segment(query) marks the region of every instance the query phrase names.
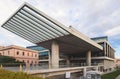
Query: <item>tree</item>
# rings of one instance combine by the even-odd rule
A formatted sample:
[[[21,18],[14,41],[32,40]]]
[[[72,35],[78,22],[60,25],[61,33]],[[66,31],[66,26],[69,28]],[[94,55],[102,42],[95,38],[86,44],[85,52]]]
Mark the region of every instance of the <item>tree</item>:
[[[24,62],[16,61],[16,59],[12,57],[6,56],[0,56],[0,64],[3,64],[5,66],[19,66],[20,64],[24,64]]]

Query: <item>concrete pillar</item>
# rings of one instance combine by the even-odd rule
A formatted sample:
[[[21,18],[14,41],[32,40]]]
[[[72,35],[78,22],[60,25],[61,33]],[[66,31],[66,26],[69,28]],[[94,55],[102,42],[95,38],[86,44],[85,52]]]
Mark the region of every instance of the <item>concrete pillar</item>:
[[[109,45],[107,45],[108,47],[108,58],[110,53],[109,52]]]
[[[111,59],[111,49],[110,51],[111,47],[109,45],[109,50],[110,56],[109,56]]]
[[[86,68],[84,68],[83,71],[83,77],[86,79]]]
[[[107,58],[108,56],[108,46],[106,42],[106,48]]]
[[[112,59],[113,57],[112,48],[110,48],[111,56]]]
[[[49,56],[48,60],[50,61],[48,61],[49,69],[51,69],[51,54],[52,53],[48,52],[48,58]]]
[[[100,70],[99,69],[98,65],[97,67],[96,65],[96,71]]]
[[[104,41],[104,56],[107,56],[106,49],[106,43]]]
[[[111,46],[110,48],[111,58],[112,58]]]
[[[70,59],[68,57],[66,61],[67,67],[70,67]]]
[[[109,56],[109,47],[107,43],[107,48],[108,58]]]
[[[87,66],[91,66],[91,51],[89,50],[86,55],[86,60]]]
[[[108,58],[110,55],[109,48],[109,44],[108,47]]]
[[[52,68],[59,68],[59,46],[57,42],[57,41],[54,40],[52,43],[51,50],[51,64]]]

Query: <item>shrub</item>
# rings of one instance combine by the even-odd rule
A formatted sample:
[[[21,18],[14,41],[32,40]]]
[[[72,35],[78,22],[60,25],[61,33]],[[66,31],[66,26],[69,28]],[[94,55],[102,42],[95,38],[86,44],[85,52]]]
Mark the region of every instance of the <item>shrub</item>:
[[[120,69],[115,71],[114,71],[110,73],[102,75],[101,78],[102,79],[115,79],[120,73]]]
[[[4,66],[12,66],[10,67],[15,66],[19,66],[21,64],[25,64],[22,62],[18,61],[17,62],[15,58],[7,56],[0,56],[0,64],[2,64]]]
[[[40,77],[32,76],[22,72],[14,72],[1,69],[0,70],[0,79],[43,79]],[[52,79],[50,78],[45,78],[48,79]]]

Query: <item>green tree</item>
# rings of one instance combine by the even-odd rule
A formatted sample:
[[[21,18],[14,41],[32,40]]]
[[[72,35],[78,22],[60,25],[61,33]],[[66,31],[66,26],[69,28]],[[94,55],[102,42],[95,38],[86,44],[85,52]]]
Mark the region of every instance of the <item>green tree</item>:
[[[12,57],[6,56],[0,56],[0,64],[3,64],[5,66],[19,66],[20,64],[24,64],[24,62],[16,61],[16,59]]]
[[[14,58],[6,56],[0,56],[0,63],[15,63],[16,61]]]

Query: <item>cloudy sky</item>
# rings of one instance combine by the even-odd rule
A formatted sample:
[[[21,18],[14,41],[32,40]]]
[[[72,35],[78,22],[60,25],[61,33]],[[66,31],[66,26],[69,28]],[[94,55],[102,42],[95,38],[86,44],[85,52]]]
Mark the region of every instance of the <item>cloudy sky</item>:
[[[116,57],[118,57],[120,58],[120,22],[120,0],[0,0],[0,26],[19,8],[24,2],[27,2],[35,7],[40,10],[47,14],[53,18],[59,21],[65,25],[67,26],[71,25],[78,30],[87,36],[91,38],[91,37],[108,36],[108,38],[110,43],[116,51]],[[7,46],[8,45],[13,45],[11,44],[27,47],[25,46],[33,45],[33,44],[21,38],[6,30],[0,27],[0,46],[1,45]]]

